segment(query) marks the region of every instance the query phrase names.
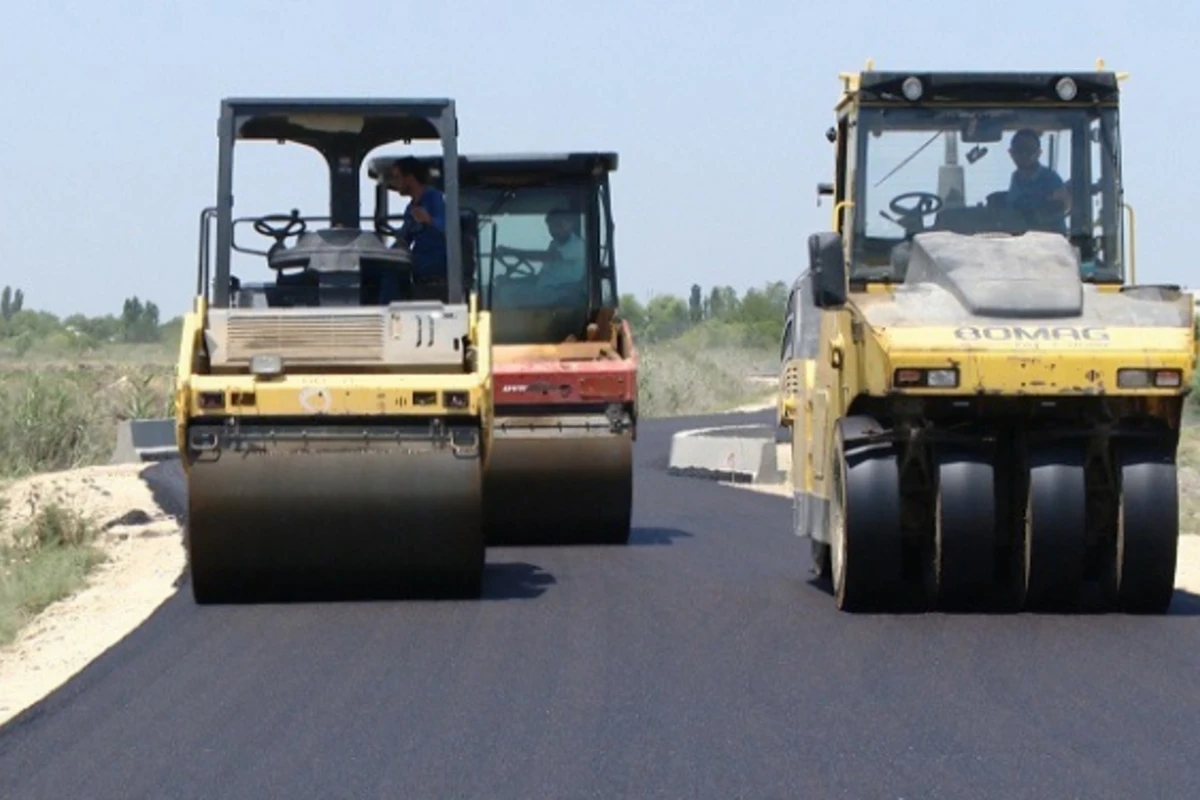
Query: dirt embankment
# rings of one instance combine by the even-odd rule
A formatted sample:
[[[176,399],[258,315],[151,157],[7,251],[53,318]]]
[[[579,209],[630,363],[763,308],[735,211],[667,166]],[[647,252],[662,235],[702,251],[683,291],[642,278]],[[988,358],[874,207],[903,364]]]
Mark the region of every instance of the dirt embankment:
[[[20,631],[15,641],[0,650],[0,725],[51,692],[143,622],[166,599],[175,592],[186,563],[178,517],[181,479],[173,475],[174,465],[133,464],[93,467],[32,477],[16,483],[6,491],[7,503],[0,531],[14,531],[48,505],[67,507],[87,517],[100,530],[95,544],[108,558],[90,573],[84,587],[75,594],[48,607]]]

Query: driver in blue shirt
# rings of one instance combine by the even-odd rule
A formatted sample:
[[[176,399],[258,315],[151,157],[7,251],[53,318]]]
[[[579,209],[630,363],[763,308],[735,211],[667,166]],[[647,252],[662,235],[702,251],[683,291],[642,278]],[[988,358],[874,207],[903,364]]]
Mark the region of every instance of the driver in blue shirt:
[[[443,192],[429,184],[430,177],[428,167],[412,156],[395,161],[390,170],[389,185],[410,200],[403,217],[403,224],[398,234],[411,248],[413,259],[412,278],[414,298],[442,299],[447,285],[446,209]],[[385,278],[381,300],[385,305],[398,291],[398,285]]]
[[[1024,214],[1038,229],[1064,234],[1066,230],[1065,218],[1071,207],[1070,195],[1061,177],[1053,170],[1039,162],[1041,147],[1039,134],[1030,129],[1021,129],[1014,134],[1010,143],[1010,155],[1017,168],[1012,175],[1008,192],[1008,203],[1009,207]]]

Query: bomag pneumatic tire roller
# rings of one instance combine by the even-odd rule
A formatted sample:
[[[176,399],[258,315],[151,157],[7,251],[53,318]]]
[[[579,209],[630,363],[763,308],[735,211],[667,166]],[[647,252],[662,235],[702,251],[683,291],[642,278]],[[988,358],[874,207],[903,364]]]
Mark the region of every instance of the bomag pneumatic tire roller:
[[[796,534],[811,538],[815,570],[830,579],[839,609],[1114,609],[1132,613],[1164,613],[1173,597],[1179,522],[1176,456],[1183,406],[1196,369],[1195,299],[1175,286],[1136,285],[1132,246],[1126,259],[1118,145],[1118,76],[1099,67],[1094,73],[911,73],[867,71],[843,76],[844,93],[827,138],[836,145],[836,182],[818,189],[834,198],[834,231],[810,238],[810,268],[794,283],[783,336],[781,420],[791,428]]]
[[[478,285],[484,308],[490,312],[493,332],[493,399],[496,417],[484,488],[488,545],[626,544],[630,536],[633,495],[632,453],[637,421],[637,354],[628,322],[617,318],[617,285],[609,175],[618,168],[616,153],[574,152],[561,154],[461,155],[458,170],[463,208],[478,216],[480,247]],[[374,159],[370,175],[387,171],[390,159]],[[426,160],[436,182],[441,172],[441,159]]]
[[[474,267],[475,233],[469,215],[460,215],[454,174],[445,183],[446,277],[433,285],[411,280],[413,252],[384,219],[365,231],[358,204],[361,161],[372,149],[395,141],[439,140],[451,164],[455,161],[457,124],[451,100],[266,100],[224,100],[220,122],[220,169],[217,206],[202,214],[199,295],[184,323],[177,393],[177,437],[188,479],[187,545],[194,597],[200,603],[256,600],[475,595],[480,590],[485,558],[481,484],[491,427],[489,319],[466,286]],[[319,151],[330,168],[330,217],[270,216],[252,220],[232,219],[233,146],[240,139],[301,143]],[[230,274],[230,250],[257,255],[279,274],[276,282],[244,285]],[[276,242],[264,253],[234,244],[234,227],[244,221]],[[382,304],[379,281],[391,269],[404,299]],[[210,237],[215,222],[215,274],[210,286]],[[308,231],[314,220],[329,225]]]

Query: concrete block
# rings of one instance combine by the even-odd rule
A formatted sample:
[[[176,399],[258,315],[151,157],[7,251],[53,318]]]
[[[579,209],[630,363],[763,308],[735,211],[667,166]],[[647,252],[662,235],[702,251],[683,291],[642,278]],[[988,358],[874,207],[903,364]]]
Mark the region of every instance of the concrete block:
[[[774,426],[756,425],[728,426],[682,431],[672,437],[668,467],[669,474],[733,482],[770,482],[780,480],[781,474],[777,460],[776,431]]]
[[[164,419],[139,419],[123,421],[117,424],[115,447],[109,463],[133,463],[169,460],[179,457],[174,430],[175,420],[170,418]]]

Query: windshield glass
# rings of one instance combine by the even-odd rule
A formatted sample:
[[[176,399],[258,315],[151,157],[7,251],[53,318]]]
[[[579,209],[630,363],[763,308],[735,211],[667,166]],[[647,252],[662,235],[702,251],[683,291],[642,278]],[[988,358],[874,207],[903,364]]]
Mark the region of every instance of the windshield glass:
[[[1020,233],[1027,230],[1051,231],[1067,237],[1079,254],[1082,276],[1088,280],[1120,281],[1123,275],[1116,110],[1081,108],[866,108],[859,115],[852,275],[861,279],[903,280],[902,248],[895,247],[923,230],[948,230],[963,233]]]
[[[464,186],[459,194],[462,207],[477,213],[479,220],[480,254],[479,284],[489,305],[494,309],[513,308],[587,307],[588,299],[588,263],[592,245],[585,222],[588,190],[584,186],[528,187],[482,187]]]

